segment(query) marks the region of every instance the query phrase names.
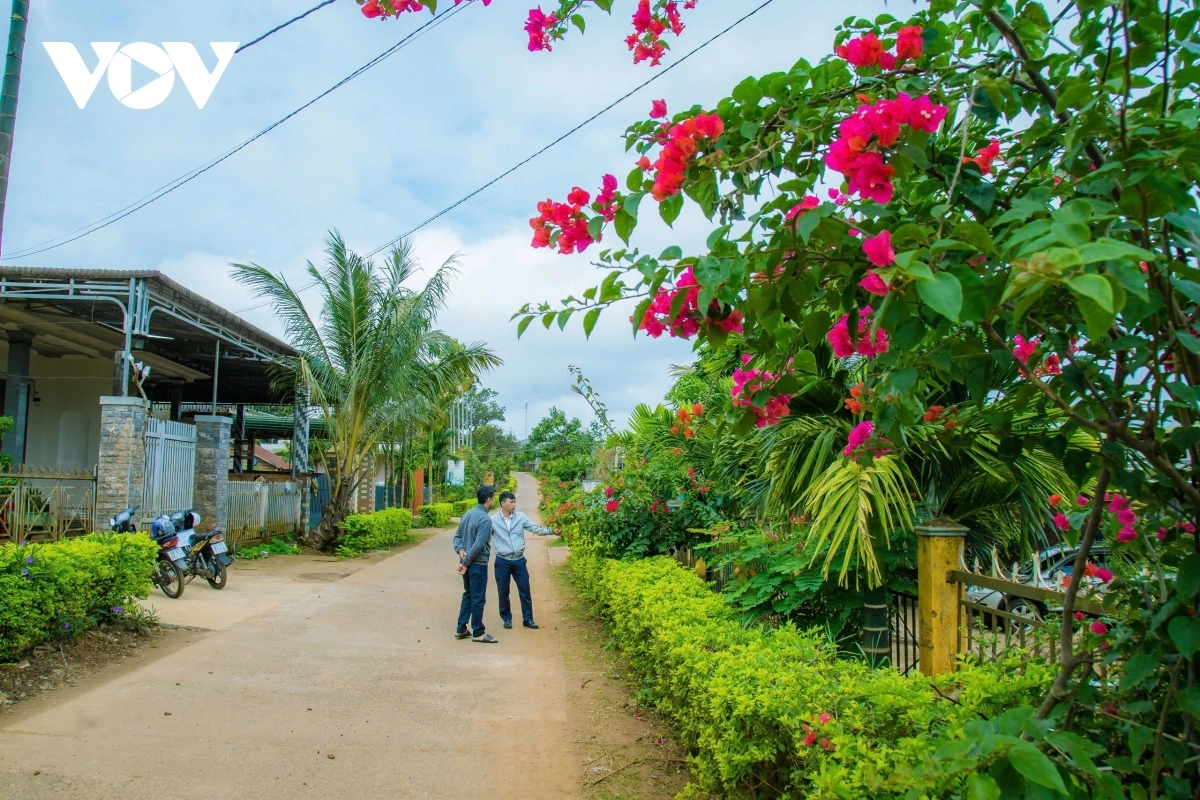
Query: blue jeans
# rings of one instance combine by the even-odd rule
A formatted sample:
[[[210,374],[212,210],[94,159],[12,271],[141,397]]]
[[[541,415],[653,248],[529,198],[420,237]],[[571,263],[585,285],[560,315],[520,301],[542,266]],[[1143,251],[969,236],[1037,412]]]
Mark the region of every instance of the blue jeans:
[[[529,574],[526,559],[522,557],[516,560],[510,560],[497,555],[495,562],[495,576],[499,601],[499,614],[504,623],[511,623],[512,617],[510,602],[510,576],[516,583],[524,622],[530,624],[534,623]]]
[[[486,600],[486,588],[488,576],[486,564],[471,564],[463,576],[464,590],[461,602],[457,627],[458,633],[467,630],[468,619],[471,623],[473,636],[478,637],[485,634],[485,626],[483,620],[483,613]]]

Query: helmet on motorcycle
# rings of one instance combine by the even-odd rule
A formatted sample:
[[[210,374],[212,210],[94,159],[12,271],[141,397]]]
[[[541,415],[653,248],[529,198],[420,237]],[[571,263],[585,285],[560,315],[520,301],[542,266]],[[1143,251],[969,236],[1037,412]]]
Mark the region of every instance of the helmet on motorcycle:
[[[153,521],[151,525],[151,536],[156,538],[169,535],[174,535],[176,531],[169,517],[165,516],[160,516]]]

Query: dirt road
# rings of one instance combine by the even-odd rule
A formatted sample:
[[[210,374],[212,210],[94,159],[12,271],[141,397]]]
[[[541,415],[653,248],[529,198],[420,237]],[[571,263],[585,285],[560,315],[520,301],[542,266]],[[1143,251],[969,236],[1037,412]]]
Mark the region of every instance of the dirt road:
[[[565,672],[560,634],[553,629],[558,615],[543,539],[527,537],[538,631],[501,629],[493,584],[489,584],[486,623],[500,644],[484,645],[452,638],[461,589],[447,532],[416,547],[231,626],[137,670],[0,728],[0,798],[116,798],[253,797],[322,798],[563,798],[577,796],[577,758],[572,747],[565,699],[571,679]],[[536,514],[536,487],[531,476],[519,476],[519,509]]]

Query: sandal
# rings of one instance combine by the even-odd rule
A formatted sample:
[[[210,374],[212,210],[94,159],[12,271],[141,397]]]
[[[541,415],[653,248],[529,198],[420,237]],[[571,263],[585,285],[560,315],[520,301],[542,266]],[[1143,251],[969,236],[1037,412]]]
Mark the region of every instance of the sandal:
[[[470,638],[471,636],[469,631],[464,630],[462,631],[455,631],[455,639],[461,640],[462,639]]]
[[[496,643],[499,641],[490,634],[486,633],[481,636],[477,637],[473,637],[473,642],[484,643]]]

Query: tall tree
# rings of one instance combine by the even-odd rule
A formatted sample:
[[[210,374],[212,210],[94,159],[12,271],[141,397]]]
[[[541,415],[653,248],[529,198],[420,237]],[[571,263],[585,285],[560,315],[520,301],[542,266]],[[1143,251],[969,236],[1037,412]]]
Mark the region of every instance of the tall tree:
[[[338,540],[340,523],[348,514],[359,481],[399,416],[429,414],[436,402],[502,362],[482,342],[465,346],[434,327],[438,312],[444,307],[450,280],[457,272],[457,259],[448,259],[419,292],[403,285],[415,274],[410,242],[402,241],[380,267],[350,251],[336,230],[328,238],[324,268],[308,263],[306,273],[321,292],[321,312],[314,320],[287,279],[255,264],[232,264],[234,276],[271,302],[298,356],[279,363],[279,381],[305,387],[324,418],[329,445],[322,457],[331,481],[331,500],[323,511],[319,525],[305,539],[310,546],[328,550]]]
[[[3,82],[0,92],[0,242],[2,242],[3,227],[15,130],[18,98],[29,11],[29,0],[13,0]]]

